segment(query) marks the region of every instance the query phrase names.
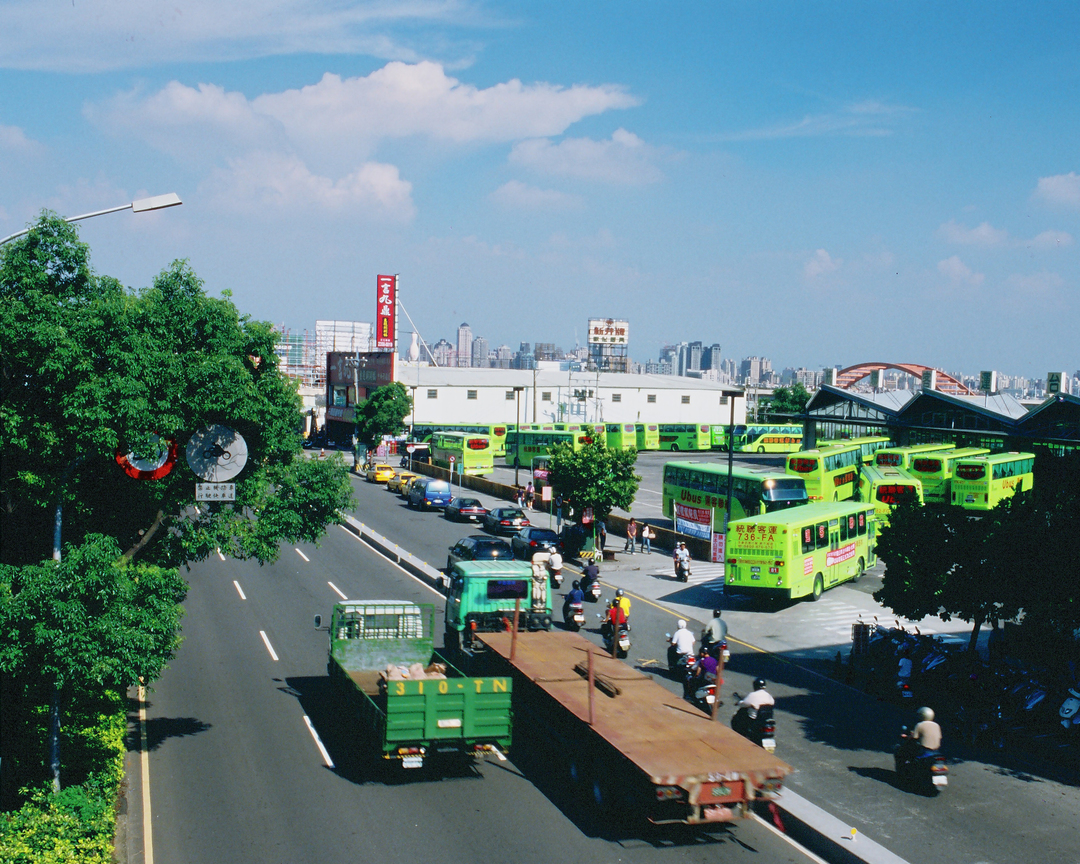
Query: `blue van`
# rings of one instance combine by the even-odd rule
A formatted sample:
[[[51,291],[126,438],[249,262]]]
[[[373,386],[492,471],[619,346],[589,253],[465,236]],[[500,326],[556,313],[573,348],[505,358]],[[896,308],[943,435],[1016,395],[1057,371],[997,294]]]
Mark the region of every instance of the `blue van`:
[[[452,497],[450,485],[447,481],[433,478],[421,483],[415,483],[410,490],[409,501],[410,506],[422,509],[430,507],[444,508],[449,505]]]

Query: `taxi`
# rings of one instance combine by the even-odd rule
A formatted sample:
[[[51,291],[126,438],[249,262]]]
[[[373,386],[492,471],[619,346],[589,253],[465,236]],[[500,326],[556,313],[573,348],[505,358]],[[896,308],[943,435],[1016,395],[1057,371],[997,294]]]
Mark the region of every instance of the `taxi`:
[[[387,483],[395,474],[394,469],[390,465],[382,463],[374,463],[367,468],[366,475],[367,482],[378,483]]]
[[[395,492],[399,494],[403,493],[406,482],[420,475],[406,471],[402,471],[394,474],[387,482],[387,489],[392,492]]]

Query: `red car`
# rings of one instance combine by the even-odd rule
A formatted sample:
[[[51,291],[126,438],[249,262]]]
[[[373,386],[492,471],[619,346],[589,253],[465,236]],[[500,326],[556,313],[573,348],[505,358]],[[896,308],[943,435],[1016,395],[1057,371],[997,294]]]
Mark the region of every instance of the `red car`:
[[[454,497],[445,510],[445,518],[456,521],[464,521],[481,522],[489,511],[481,505],[480,501],[474,498]]]

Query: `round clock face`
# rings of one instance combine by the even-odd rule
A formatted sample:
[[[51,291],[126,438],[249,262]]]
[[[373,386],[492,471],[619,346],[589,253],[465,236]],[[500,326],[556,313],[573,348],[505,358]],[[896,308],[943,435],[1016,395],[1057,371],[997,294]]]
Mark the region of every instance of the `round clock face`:
[[[193,472],[207,482],[225,482],[237,476],[245,466],[248,456],[246,442],[236,431],[221,425],[211,425],[200,428],[191,436],[186,449],[186,459]]]

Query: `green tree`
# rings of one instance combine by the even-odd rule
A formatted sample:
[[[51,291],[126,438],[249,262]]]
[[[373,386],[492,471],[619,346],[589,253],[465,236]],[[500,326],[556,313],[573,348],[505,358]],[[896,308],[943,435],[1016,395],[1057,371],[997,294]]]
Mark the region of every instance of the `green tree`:
[[[763,419],[767,422],[791,422],[798,416],[804,414],[806,406],[812,396],[800,381],[789,387],[782,386],[775,389],[764,408],[764,415]]]
[[[60,785],[59,732],[62,703],[71,698],[86,697],[104,691],[122,692],[140,681],[146,685],[157,679],[179,645],[179,625],[186,588],[176,569],[128,562],[114,539],[92,534],[79,546],[68,545],[61,561],[49,560],[39,565],[0,565],[0,673],[5,674],[5,695],[32,705],[43,684],[50,692],[49,768],[56,792]],[[32,775],[35,766],[11,765],[5,759],[5,769]]]
[[[400,434],[404,427],[404,418],[412,411],[412,401],[404,385],[399,382],[394,382],[376,389],[359,405],[357,423],[359,441],[370,449],[376,447],[382,440],[385,435],[395,436]]]
[[[35,563],[51,554],[57,508],[62,508],[63,539],[77,544],[90,533],[115,537],[128,557],[137,555],[161,566],[176,566],[203,558],[217,548],[233,556],[275,560],[281,542],[315,541],[352,501],[348,475],[340,460],[313,461],[302,458],[300,401],[294,385],[279,373],[272,325],[241,316],[228,298],[211,298],[187,262],[176,261],[147,288],[134,293],[90,270],[88,247],[79,241],[75,227],[46,214],[26,237],[0,247],[0,333],[2,464],[0,475],[0,562]],[[249,461],[236,482],[236,502],[193,507],[195,480],[181,454],[190,436],[203,425],[218,423],[237,430],[248,444]],[[119,469],[116,453],[150,453],[156,435],[174,438],[182,457],[168,476],[152,481],[131,479]]]
[[[591,508],[597,520],[605,520],[613,509],[630,509],[642,478],[633,472],[638,452],[634,449],[608,449],[601,435],[581,446],[576,452],[570,444],[559,444],[552,451],[549,463],[554,493],[560,494],[579,516],[587,508]]]

